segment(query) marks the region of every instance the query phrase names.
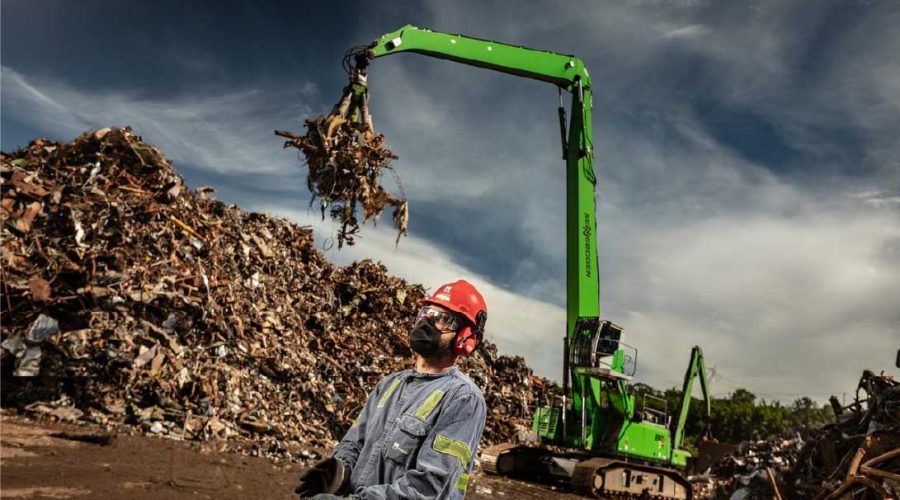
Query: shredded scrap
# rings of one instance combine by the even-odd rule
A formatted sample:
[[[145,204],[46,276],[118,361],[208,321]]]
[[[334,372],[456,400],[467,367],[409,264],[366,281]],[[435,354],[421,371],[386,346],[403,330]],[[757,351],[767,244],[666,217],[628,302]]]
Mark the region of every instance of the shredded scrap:
[[[385,137],[381,134],[376,134],[371,126],[371,120],[359,122],[334,114],[327,117],[320,116],[305,121],[307,130],[304,136],[284,131],[275,131],[277,135],[288,138],[283,147],[295,147],[303,152],[308,170],[307,184],[314,200],[319,197],[323,219],[326,211],[330,206],[330,217],[341,224],[338,236],[339,248],[345,243],[352,246],[360,228],[356,214],[359,207],[362,211],[363,223],[371,219],[376,223],[387,204],[394,208],[393,219],[398,232],[397,240],[407,232],[408,216],[408,202],[389,193],[379,182],[385,169],[391,169],[390,160],[399,158],[385,146]]]

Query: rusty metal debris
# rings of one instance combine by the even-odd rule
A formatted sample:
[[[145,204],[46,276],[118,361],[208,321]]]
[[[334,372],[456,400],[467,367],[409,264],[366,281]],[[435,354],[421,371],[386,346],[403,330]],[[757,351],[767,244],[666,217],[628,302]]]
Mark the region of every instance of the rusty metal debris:
[[[114,443],[116,439],[115,434],[103,433],[77,433],[62,431],[60,432],[55,432],[50,434],[51,437],[71,441],[75,441],[103,446],[108,446]]]
[[[176,439],[226,439],[250,453],[310,461],[330,449],[349,427],[375,383],[388,373],[411,366],[412,360],[405,336],[424,289],[389,275],[382,265],[366,260],[341,268],[330,263],[316,250],[311,231],[280,218],[243,211],[207,197],[209,190],[191,191],[159,150],[125,128],[89,132],[66,144],[37,139],[24,148],[1,156],[2,202],[0,217],[3,300],[2,347],[2,404],[44,418],[75,420],[140,431]],[[488,343],[485,356],[468,358],[463,368],[484,391],[490,409],[483,445],[510,440],[529,424],[529,411],[539,390],[522,358],[503,357]]]
[[[354,245],[354,237],[359,231],[359,221],[356,216],[358,207],[362,210],[363,223],[371,219],[375,224],[387,204],[392,206],[394,224],[398,232],[397,241],[407,232],[408,218],[408,202],[389,193],[379,182],[385,170],[393,171],[389,161],[399,158],[393,152],[385,147],[384,135],[375,133],[367,105],[367,92],[363,84],[348,85],[340,102],[328,116],[320,116],[305,121],[306,134],[302,136],[288,131],[275,131],[276,135],[288,138],[283,147],[295,147],[303,152],[308,170],[307,185],[313,196],[312,202],[319,198],[323,219],[326,209],[330,209],[330,216],[341,224],[338,234],[338,245]]]
[[[746,499],[783,497],[801,499],[896,499],[900,493],[900,384],[893,377],[865,371],[860,380],[854,402],[845,408],[832,399],[838,421],[818,428],[806,428],[770,440],[742,443],[736,452],[728,455],[702,474],[691,478],[699,498]]]

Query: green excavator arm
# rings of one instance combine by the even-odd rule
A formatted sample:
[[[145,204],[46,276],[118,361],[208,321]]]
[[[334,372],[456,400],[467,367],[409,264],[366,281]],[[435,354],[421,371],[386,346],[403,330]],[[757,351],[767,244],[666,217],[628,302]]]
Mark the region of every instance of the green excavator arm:
[[[694,380],[695,378],[699,379],[705,407],[705,412],[708,422],[711,412],[710,401],[703,354],[702,349],[698,346],[693,346],[690,361],[683,382],[682,393],[679,404],[677,418],[673,423],[672,433],[673,435],[673,448],[680,448],[684,437],[684,431],[689,411]]]
[[[382,35],[369,48],[370,57],[375,58],[401,52],[413,52],[461,63],[551,83],[571,92],[575,82],[580,81],[583,87],[590,89],[590,77],[582,61],[574,56],[539,50],[455,34],[449,34],[407,25],[395,31]]]

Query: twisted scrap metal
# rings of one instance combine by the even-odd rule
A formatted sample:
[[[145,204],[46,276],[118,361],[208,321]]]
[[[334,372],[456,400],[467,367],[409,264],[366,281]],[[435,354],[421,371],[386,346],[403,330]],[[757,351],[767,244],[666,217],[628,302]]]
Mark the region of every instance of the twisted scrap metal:
[[[330,216],[341,224],[338,236],[339,249],[344,243],[354,245],[354,237],[359,231],[359,221],[356,216],[357,208],[362,207],[363,223],[371,218],[375,224],[387,204],[392,206],[394,224],[398,231],[397,241],[407,233],[408,217],[408,201],[390,194],[379,182],[385,169],[391,169],[390,160],[399,158],[392,151],[386,148],[384,136],[374,132],[367,105],[367,93],[363,81],[348,85],[341,100],[328,117],[319,116],[305,121],[307,131],[303,136],[287,131],[275,131],[276,135],[288,138],[283,147],[295,147],[303,152],[308,170],[307,185],[313,196],[312,204],[319,197],[323,219],[330,206]]]

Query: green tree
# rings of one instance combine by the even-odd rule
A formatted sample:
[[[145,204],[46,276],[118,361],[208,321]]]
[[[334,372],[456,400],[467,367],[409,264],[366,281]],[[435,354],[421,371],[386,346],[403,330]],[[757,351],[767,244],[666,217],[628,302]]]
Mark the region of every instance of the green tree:
[[[830,406],[826,405],[819,407],[812,399],[805,397],[797,399],[788,407],[778,401],[768,402],[759,398],[747,389],[739,388],[726,397],[711,399],[710,419],[706,419],[704,404],[700,399],[692,398],[689,407],[689,415],[686,423],[684,446],[690,450],[695,446],[700,437],[709,425],[714,437],[720,441],[736,443],[747,440],[765,439],[771,436],[778,435],[798,426],[813,426],[832,421]],[[658,391],[644,384],[634,386],[635,394],[640,398],[647,394],[665,399],[669,413],[674,419],[682,392],[674,388],[663,391]]]

